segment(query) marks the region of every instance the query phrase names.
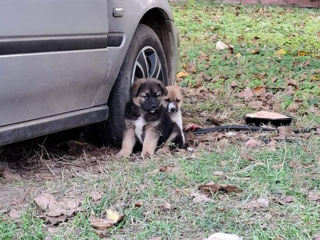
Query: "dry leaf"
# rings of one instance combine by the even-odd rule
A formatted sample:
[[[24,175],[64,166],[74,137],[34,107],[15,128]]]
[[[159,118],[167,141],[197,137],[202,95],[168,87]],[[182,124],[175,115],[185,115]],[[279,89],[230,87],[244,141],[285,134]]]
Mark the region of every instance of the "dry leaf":
[[[143,206],[143,202],[141,201],[137,201],[134,206],[137,208],[141,208],[139,207]]]
[[[39,207],[43,210],[45,211],[49,209],[49,204],[53,204],[57,203],[55,199],[51,194],[45,193],[43,194],[42,194],[36,197],[34,200]]]
[[[251,53],[254,55],[255,54],[259,54],[260,52],[260,50],[258,49],[254,49],[254,51],[253,49]]]
[[[312,239],[315,240],[320,240],[320,234],[315,234],[317,235],[314,235]]]
[[[20,174],[17,174],[13,172],[9,169],[7,168],[3,168],[5,169],[0,169],[0,177],[1,177],[9,181],[17,181],[21,180],[21,178]]]
[[[288,86],[292,86],[296,88],[297,90],[299,88],[298,85],[297,81],[292,79],[291,79],[287,81]]]
[[[308,200],[313,201],[319,201],[320,199],[320,191],[312,190],[314,191],[310,191],[308,195]]]
[[[193,201],[197,203],[200,203],[213,202],[213,200],[209,198],[206,194],[202,193],[195,192],[190,195],[193,197]]]
[[[266,90],[265,86],[257,86],[259,87],[255,87],[252,91],[254,95],[259,96],[264,93],[266,92]]]
[[[251,209],[266,208],[269,206],[269,200],[268,200],[264,198],[260,198],[256,200],[253,200],[245,204],[245,208]]]
[[[212,234],[209,238],[203,240],[242,240],[242,238],[238,236],[233,234],[219,233],[214,233],[216,234]]]
[[[293,132],[292,131],[290,127],[282,126],[280,127],[278,127],[279,134],[279,138],[284,139],[291,135],[292,135]]]
[[[280,204],[282,205],[286,205],[286,204],[294,202],[295,200],[294,196],[290,195],[283,195],[285,196],[281,196],[280,198],[275,198],[274,200]]]
[[[238,82],[234,81],[232,81],[230,85],[233,89],[234,88],[238,86]]]
[[[112,227],[113,225],[113,224],[110,220],[106,219],[99,219],[97,218],[93,215],[91,215],[89,219],[92,226],[97,229],[101,230],[105,230]]]
[[[262,142],[258,140],[252,138],[248,140],[245,144],[245,146],[252,148],[254,148],[258,147],[262,145]]]
[[[161,172],[167,173],[171,173],[173,169],[174,166],[161,166],[159,170]]]
[[[294,113],[297,112],[297,111],[299,107],[299,105],[298,104],[294,102],[295,103],[290,104],[287,108],[287,110]]]
[[[10,210],[9,214],[10,218],[15,219],[17,219],[21,217],[22,213],[21,211],[17,211],[17,210],[13,208],[13,209]]]
[[[114,224],[118,223],[122,221],[124,217],[124,215],[119,215],[116,211],[109,209],[107,209],[106,212],[106,216],[108,220]]]
[[[224,50],[229,48],[229,46],[220,40],[216,43],[216,49],[219,50]]]
[[[63,215],[61,215],[57,217],[45,216],[45,220],[49,222],[52,226],[53,224],[53,226],[66,221],[67,220],[67,216]]]
[[[189,76],[189,73],[185,72],[179,72],[176,76],[179,78],[183,78]]]
[[[237,95],[241,98],[244,98],[246,102],[247,101],[249,100],[252,99],[253,95],[253,94],[252,90],[248,87],[246,87],[244,91],[241,92]]]
[[[94,191],[90,193],[90,197],[91,197],[93,201],[97,201],[101,200],[102,196],[101,192],[97,191]]]
[[[252,108],[253,109],[260,109],[263,105],[264,104],[260,101],[253,101],[255,102],[250,102],[248,103],[248,107]]]
[[[161,206],[164,210],[171,210],[172,209],[171,204],[166,201],[164,201]]]
[[[209,194],[215,193],[219,191],[223,191],[228,193],[232,192],[239,193],[243,191],[238,188],[238,187],[231,185],[225,185],[225,186],[214,183],[207,183],[209,184],[200,185],[198,189],[203,191]]]
[[[283,49],[281,49],[277,51],[274,53],[277,55],[285,55],[287,52]]]

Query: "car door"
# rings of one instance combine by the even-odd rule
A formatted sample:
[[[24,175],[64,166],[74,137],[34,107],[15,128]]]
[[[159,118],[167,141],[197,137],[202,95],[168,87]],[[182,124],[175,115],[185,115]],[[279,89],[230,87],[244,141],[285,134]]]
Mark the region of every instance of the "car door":
[[[101,95],[105,90],[105,84],[107,64],[107,37],[108,31],[107,0],[0,0],[0,126],[32,120],[88,108],[101,104]]]

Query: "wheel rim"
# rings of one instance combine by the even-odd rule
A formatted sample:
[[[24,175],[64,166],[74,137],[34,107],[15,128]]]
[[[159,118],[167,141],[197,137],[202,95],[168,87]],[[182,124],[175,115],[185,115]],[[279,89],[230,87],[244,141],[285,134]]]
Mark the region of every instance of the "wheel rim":
[[[150,46],[144,46],[146,47],[142,48],[136,58],[133,69],[131,83],[133,83],[136,79],[141,78],[155,78],[160,80],[163,81],[164,74],[163,73],[163,66],[155,49]]]

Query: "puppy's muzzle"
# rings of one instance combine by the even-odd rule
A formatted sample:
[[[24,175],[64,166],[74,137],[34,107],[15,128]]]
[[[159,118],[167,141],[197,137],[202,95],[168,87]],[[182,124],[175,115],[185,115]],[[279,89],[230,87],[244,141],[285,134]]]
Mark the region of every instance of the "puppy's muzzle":
[[[177,112],[178,109],[176,105],[172,102],[171,101],[168,105],[168,112],[172,113]]]

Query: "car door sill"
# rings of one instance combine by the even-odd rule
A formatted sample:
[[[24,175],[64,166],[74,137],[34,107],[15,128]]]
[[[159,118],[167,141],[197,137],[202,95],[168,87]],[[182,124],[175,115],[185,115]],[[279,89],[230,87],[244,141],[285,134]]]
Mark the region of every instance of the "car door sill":
[[[108,117],[109,109],[107,105],[104,105],[91,108],[57,115],[29,121],[3,126],[0,127],[0,146],[12,143],[41,136],[65,130],[88,125],[106,120]]]

